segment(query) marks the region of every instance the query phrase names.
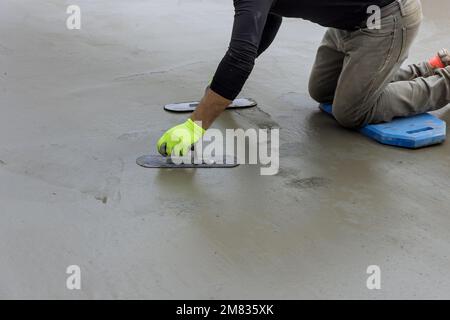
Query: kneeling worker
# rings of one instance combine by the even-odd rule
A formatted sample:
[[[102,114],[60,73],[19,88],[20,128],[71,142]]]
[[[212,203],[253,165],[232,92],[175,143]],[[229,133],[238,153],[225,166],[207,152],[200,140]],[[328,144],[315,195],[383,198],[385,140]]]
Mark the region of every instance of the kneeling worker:
[[[309,90],[311,97],[320,103],[332,103],[334,117],[343,127],[356,128],[372,123],[389,122],[395,117],[410,116],[442,108],[450,102],[450,53],[444,49],[435,57],[429,61],[401,68],[402,63],[407,59],[410,48],[418,32],[422,19],[422,8],[419,0],[234,0],[235,13],[233,31],[229,48],[218,67],[210,85],[196,110],[186,122],[170,129],[160,138],[157,144],[158,151],[165,156],[186,154],[192,145],[198,141],[213,122],[239,94],[253,68],[256,58],[266,50],[275,38],[284,17],[302,18],[319,24],[328,28],[318,50],[309,83]],[[381,8],[380,28],[369,28],[368,23],[369,15],[366,10],[373,4]]]

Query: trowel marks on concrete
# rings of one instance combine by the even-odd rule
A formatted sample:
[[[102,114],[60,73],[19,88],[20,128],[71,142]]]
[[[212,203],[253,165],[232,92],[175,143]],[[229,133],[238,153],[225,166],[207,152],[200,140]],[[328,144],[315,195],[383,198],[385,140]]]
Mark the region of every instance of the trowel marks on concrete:
[[[271,129],[280,128],[280,126],[277,122],[273,120],[270,114],[264,111],[259,107],[254,107],[254,108],[242,110],[235,110],[233,111],[243,118],[252,125],[260,129]]]

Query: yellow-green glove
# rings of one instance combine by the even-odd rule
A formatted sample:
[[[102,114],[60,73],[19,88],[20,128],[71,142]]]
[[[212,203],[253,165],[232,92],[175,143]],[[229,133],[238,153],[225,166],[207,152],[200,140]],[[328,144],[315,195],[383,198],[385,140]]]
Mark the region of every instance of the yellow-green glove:
[[[187,154],[191,148],[191,146],[197,142],[206,132],[203,128],[190,119],[187,120],[187,121],[170,129],[164,133],[162,137],[158,141],[157,146],[158,152],[164,156],[169,156],[173,155],[178,156],[183,156]]]

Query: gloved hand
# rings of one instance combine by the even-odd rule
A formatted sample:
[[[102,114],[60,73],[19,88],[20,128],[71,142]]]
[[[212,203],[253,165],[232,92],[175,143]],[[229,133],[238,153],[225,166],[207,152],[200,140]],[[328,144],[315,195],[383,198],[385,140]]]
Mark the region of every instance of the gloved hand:
[[[187,154],[191,148],[192,145],[195,144],[205,133],[207,131],[197,124],[191,119],[188,119],[187,121],[170,129],[164,133],[162,137],[158,140],[157,144],[157,148],[160,154],[164,156],[169,156],[173,155],[178,156],[183,156]]]

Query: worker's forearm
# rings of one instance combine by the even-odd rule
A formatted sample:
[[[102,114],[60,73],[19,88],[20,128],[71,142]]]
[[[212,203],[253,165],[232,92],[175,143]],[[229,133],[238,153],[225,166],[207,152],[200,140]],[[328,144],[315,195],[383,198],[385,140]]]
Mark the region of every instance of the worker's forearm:
[[[194,121],[201,121],[203,129],[208,129],[219,115],[223,112],[232,101],[224,98],[214,92],[208,88],[206,91],[205,95],[196,109],[191,118]]]

